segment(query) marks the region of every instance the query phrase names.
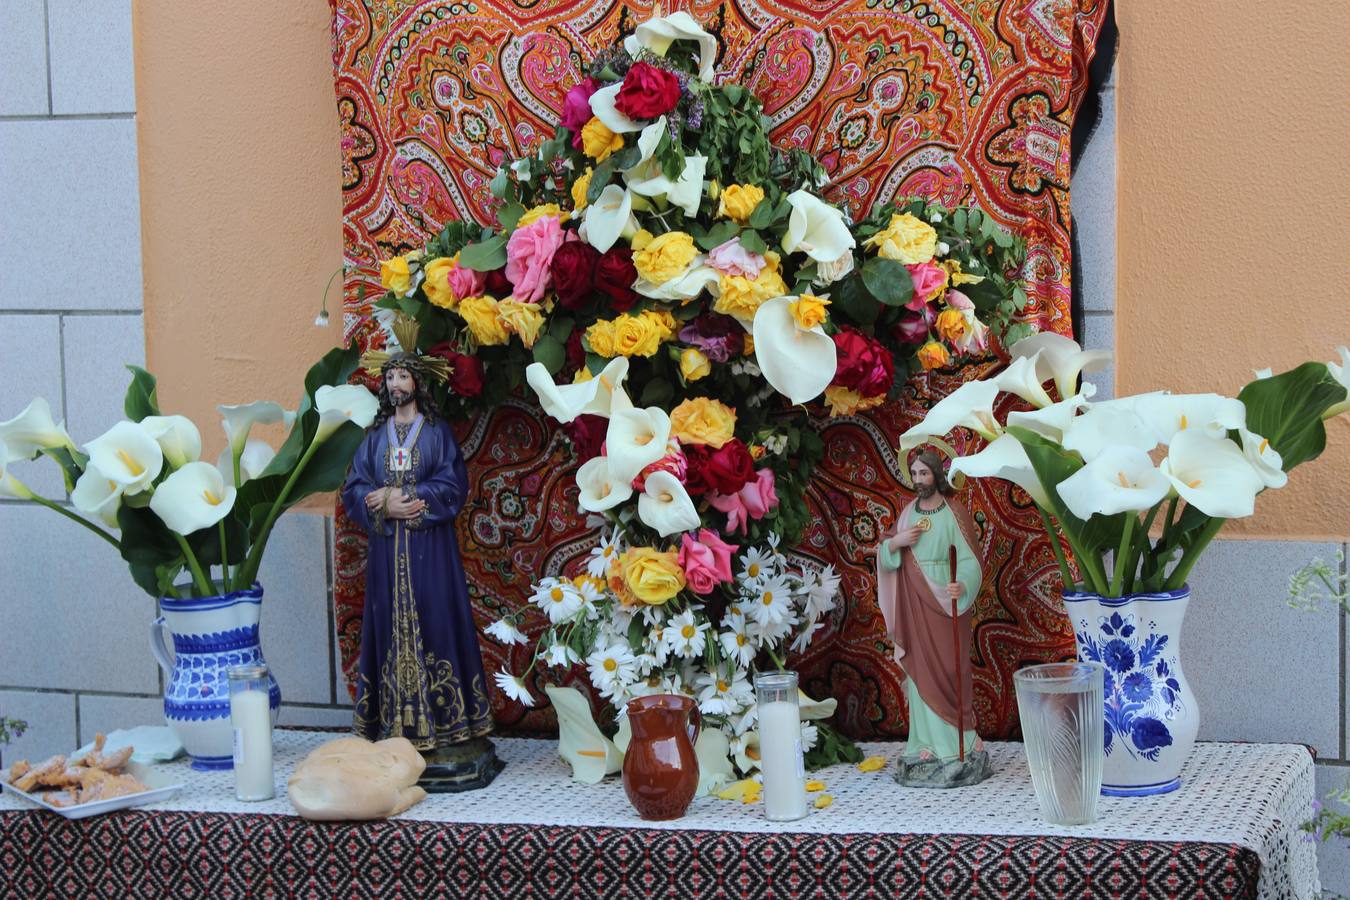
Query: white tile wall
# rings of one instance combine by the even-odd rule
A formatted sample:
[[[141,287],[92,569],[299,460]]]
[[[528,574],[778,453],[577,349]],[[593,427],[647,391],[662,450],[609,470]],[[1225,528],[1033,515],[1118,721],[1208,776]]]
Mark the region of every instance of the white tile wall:
[[[42,0],[8,0],[0,5],[0,86],[0,116],[31,115],[45,115],[50,112],[46,73],[47,68],[46,12]]]
[[[39,760],[58,753],[67,753],[76,748],[76,701],[74,695],[67,693],[6,690],[0,692],[0,716],[19,719],[28,723],[28,728],[22,737],[7,747],[0,747],[0,752],[5,764],[22,759]]]
[[[0,361],[14,361],[4,367],[10,388],[0,396],[0,422],[17,415],[36,396],[48,401],[54,418],[59,422],[65,417],[62,404],[61,318],[56,315],[0,314]],[[58,467],[49,459],[41,458],[37,460],[16,462],[9,467],[10,472],[31,489],[46,497],[64,498],[64,483]]]
[[[58,115],[128,113],[135,112],[131,1],[124,0],[46,0],[50,43],[52,112]]]
[[[64,332],[66,367],[65,376],[68,428],[75,441],[81,445],[97,437],[124,417],[124,398],[132,377],[125,365],[145,366],[145,347],[142,316],[138,313],[129,315],[111,314],[68,316],[64,318]]]

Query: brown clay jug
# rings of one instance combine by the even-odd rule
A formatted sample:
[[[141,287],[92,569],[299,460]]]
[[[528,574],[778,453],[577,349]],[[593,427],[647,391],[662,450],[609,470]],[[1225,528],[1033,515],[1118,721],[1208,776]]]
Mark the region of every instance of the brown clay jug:
[[[694,746],[701,728],[701,718],[697,706],[690,698],[676,695],[651,695],[633,699],[626,704],[631,730],[631,740],[624,758],[622,777],[627,796],[641,817],[647,820],[668,820],[682,817],[693,799],[699,780],[699,768]]]

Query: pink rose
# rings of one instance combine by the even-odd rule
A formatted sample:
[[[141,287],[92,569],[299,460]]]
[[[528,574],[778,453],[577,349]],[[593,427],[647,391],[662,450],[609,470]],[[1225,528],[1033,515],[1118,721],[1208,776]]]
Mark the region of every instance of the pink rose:
[[[678,559],[680,565],[685,571],[687,582],[695,593],[708,595],[719,583],[732,581],[731,559],[738,546],[725,543],[716,532],[705,528],[699,531],[696,539],[688,533],[683,534]]]
[[[507,243],[506,277],[512,283],[514,299],[538,304],[551,284],[551,264],[553,256],[564,241],[564,235],[557,216],[544,216],[534,222],[513,232]]]
[[[460,300],[481,295],[485,289],[487,277],[486,273],[479,272],[456,264],[447,274],[448,284],[455,297]]]
[[[914,311],[919,311],[939,294],[946,283],[948,276],[945,269],[930,262],[921,264],[905,266],[910,272],[913,282],[913,297],[906,307]]]
[[[743,486],[737,493],[729,495],[715,494],[708,499],[713,507],[727,514],[728,520],[726,529],[729,533],[744,532],[748,526],[748,520],[758,520],[777,507],[779,502],[776,494],[774,473],[770,468],[759,469],[756,478]]]
[[[895,334],[902,343],[922,343],[928,339],[928,326],[923,315],[906,312],[901,314],[901,318],[895,328]]]
[[[581,136],[582,127],[594,116],[590,106],[590,96],[599,88],[599,82],[588,76],[570,90],[565,97],[560,124],[571,132],[571,140],[574,148],[580,150],[583,146]]]
[[[708,256],[708,264],[722,274],[730,276],[742,276],[753,280],[758,277],[766,261],[762,255],[746,250],[737,238],[732,238],[713,249]]]
[[[946,299],[947,304],[953,308],[963,311],[974,310],[974,305],[972,301],[963,294],[955,289],[952,289],[947,292]]]

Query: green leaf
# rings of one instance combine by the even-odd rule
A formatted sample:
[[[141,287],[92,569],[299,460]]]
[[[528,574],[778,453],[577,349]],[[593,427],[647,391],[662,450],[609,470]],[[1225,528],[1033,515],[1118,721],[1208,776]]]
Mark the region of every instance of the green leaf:
[[[747,251],[755,253],[763,254],[767,252],[768,246],[764,239],[757,231],[751,230],[746,230],[741,232],[740,237],[740,243]]]
[[[710,251],[736,236],[740,228],[734,221],[721,221],[706,230],[696,235],[696,241],[700,248],[706,251]]]
[[[587,193],[587,204],[597,203],[602,192],[608,185],[616,169],[618,160],[616,156],[611,156],[595,167],[589,185]]]
[[[550,375],[556,375],[561,369],[565,361],[565,348],[562,342],[550,334],[545,334],[538,337],[533,348],[533,355],[534,361],[543,364],[548,371]]]
[[[1331,407],[1347,399],[1347,390],[1332,376],[1325,363],[1307,362],[1295,369],[1269,378],[1255,380],[1242,389],[1238,397],[1246,407],[1247,428],[1267,440],[1280,455],[1286,472],[1301,463],[1316,458],[1325,449],[1326,433],[1321,416]]]
[[[856,323],[868,326],[877,319],[881,308],[867,289],[860,274],[855,273],[838,283],[833,299],[834,305]]]
[[[639,401],[642,406],[666,406],[673,397],[674,390],[673,385],[670,381],[663,379],[652,379],[645,385]]]
[[[748,223],[751,228],[758,229],[766,228],[771,225],[774,219],[774,207],[766,196],[756,206],[749,218]]]
[[[509,185],[509,176],[506,167],[500,167],[490,182],[490,190],[493,197],[500,200],[505,198],[507,189]]]
[[[61,467],[67,492],[73,491],[76,483],[82,475],[88,460],[83,454],[74,454],[67,448],[60,447],[43,449],[41,452],[56,462]]]
[[[505,205],[500,208],[497,215],[498,222],[504,231],[513,231],[519,220],[525,213],[525,209],[521,204],[513,202]]]
[[[549,334],[558,341],[565,344],[567,342],[575,328],[575,322],[572,318],[565,316],[557,316],[549,323]]]
[[[127,418],[134,422],[139,422],[148,416],[160,416],[157,398],[157,389],[155,377],[142,368],[132,365],[125,367],[133,373],[132,381],[127,391],[124,402],[124,411]]]
[[[910,301],[913,296],[913,281],[909,272],[901,262],[879,257],[872,257],[865,262],[862,268],[862,278],[869,292],[880,302],[889,306],[901,306]]]
[[[172,569],[172,578],[183,568],[184,563],[178,543],[159,517],[147,507],[134,507],[125,502],[118,510],[118,522],[121,533],[120,545],[122,558],[129,563],[132,576],[140,587],[153,597],[160,597],[159,580],[156,569]]]
[[[469,244],[460,251],[459,265],[475,271],[489,272],[500,268],[506,264],[506,250],[507,236],[499,234],[484,241]]]
[[[1085,521],[1073,515],[1059,496],[1057,486],[1084,466],[1081,457],[1039,434],[1021,426],[1011,426],[1006,430],[1022,444],[1041,484],[1045,487],[1054,514],[1063,529],[1085,550],[1092,551],[1118,548],[1125,523],[1125,513],[1108,516],[1095,515]]]

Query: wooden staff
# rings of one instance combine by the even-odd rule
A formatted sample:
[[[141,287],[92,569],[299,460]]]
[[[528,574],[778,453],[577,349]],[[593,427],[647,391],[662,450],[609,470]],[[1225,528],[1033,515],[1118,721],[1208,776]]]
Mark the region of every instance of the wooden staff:
[[[954,651],[954,657],[956,661],[956,688],[958,719],[958,738],[959,760],[964,763],[964,707],[962,693],[961,647],[959,635],[957,599],[952,599],[952,627]],[[949,583],[957,583],[958,557],[957,547],[953,544],[949,548],[949,560],[950,578]]]

